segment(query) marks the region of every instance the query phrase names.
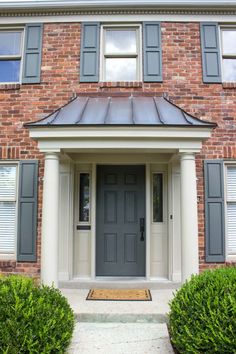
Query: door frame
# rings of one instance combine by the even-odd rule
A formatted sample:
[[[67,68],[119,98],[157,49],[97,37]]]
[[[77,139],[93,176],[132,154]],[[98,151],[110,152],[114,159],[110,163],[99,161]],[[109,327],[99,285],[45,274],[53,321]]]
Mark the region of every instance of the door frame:
[[[92,197],[91,204],[91,221],[92,219],[91,227],[91,280],[101,279],[105,279],[120,280],[120,277],[104,277],[96,276],[96,215],[97,183],[97,165],[100,165],[102,163],[92,163],[92,170],[91,177],[92,175],[91,193]],[[151,212],[151,198],[150,163],[139,163],[135,162],[131,165],[143,165],[145,168],[145,196],[146,210],[145,214],[146,224],[146,256],[145,277],[131,277],[133,278],[142,279],[146,280],[150,278],[150,238],[151,226],[150,222]],[[130,165],[130,162],[118,163],[108,163],[104,162],[103,165]]]

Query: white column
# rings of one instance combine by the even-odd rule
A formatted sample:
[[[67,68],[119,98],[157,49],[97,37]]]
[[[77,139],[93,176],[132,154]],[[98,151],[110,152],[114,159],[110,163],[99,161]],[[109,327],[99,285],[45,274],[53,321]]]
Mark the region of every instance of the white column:
[[[192,274],[197,274],[199,271],[198,238],[198,226],[197,203],[197,193],[196,176],[195,157],[194,153],[182,153],[181,156],[181,248],[182,282],[190,278]]]
[[[41,275],[42,283],[46,285],[51,285],[53,284],[56,288],[58,285],[58,214],[59,192],[59,156],[55,153],[46,153],[45,156],[44,177],[43,190],[42,224],[42,237],[41,260]]]

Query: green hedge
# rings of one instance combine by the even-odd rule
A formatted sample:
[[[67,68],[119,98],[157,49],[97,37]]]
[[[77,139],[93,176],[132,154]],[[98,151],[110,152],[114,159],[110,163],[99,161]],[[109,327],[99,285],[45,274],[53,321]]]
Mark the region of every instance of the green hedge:
[[[74,325],[74,318],[73,313],[66,299],[61,295],[60,291],[54,288],[46,286],[38,286],[32,279],[19,276],[10,276],[8,277],[0,277],[0,353],[7,354],[35,353],[39,354],[54,353],[64,353],[70,342],[72,336]]]
[[[228,268],[222,268],[211,271],[206,271],[197,276],[192,276],[191,280],[185,283],[180,290],[178,290],[174,298],[170,303],[169,324],[169,329],[172,342],[179,353],[190,354],[205,353],[236,354],[236,268],[230,267]]]

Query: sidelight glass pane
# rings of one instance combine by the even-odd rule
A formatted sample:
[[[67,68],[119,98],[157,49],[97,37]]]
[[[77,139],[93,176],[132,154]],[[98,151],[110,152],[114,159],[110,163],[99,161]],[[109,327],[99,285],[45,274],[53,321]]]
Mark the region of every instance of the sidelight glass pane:
[[[136,58],[107,58],[105,62],[105,80],[108,81],[136,81],[137,79],[137,71],[136,67],[137,65],[136,60],[137,62]]]
[[[123,30],[117,29],[111,29],[110,31],[108,28],[105,32],[105,53],[113,54],[132,53],[136,53],[137,49],[136,36],[136,30],[134,29],[121,29]]]
[[[153,174],[153,222],[163,222],[163,175],[160,173],[157,173]]]
[[[82,222],[89,222],[90,214],[90,182],[89,173],[81,173],[80,175],[80,179],[79,183],[80,183],[79,206],[79,221]]]
[[[225,55],[236,54],[236,30],[223,30],[222,33],[222,40],[223,54]]]
[[[0,55],[8,56],[11,55],[15,55],[20,56],[21,54],[21,40],[22,32],[8,32],[0,31]]]

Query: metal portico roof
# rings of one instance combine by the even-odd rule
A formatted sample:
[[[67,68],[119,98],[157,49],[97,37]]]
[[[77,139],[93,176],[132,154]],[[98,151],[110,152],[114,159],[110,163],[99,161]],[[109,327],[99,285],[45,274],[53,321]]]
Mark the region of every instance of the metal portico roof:
[[[51,114],[44,118],[35,122],[24,124],[28,127],[53,127],[76,126],[80,127],[91,126],[109,126],[113,125],[124,126],[149,126],[166,127],[170,126],[181,127],[187,127],[212,128],[217,127],[215,123],[204,121],[192,116],[163,97],[137,96],[131,96],[97,97],[81,96],[77,97],[64,106],[60,108]]]

